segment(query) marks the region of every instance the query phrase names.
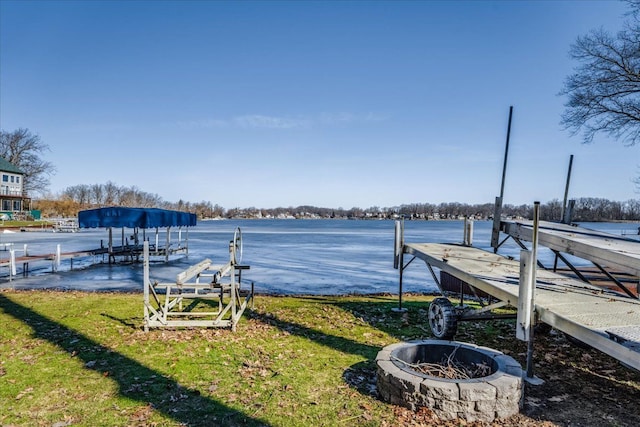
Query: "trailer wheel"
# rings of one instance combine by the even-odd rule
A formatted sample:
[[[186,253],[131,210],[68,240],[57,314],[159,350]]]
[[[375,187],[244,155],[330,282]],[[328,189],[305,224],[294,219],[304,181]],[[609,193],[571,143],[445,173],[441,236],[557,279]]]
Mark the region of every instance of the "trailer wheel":
[[[453,305],[447,298],[440,297],[433,300],[430,304],[428,310],[428,319],[431,330],[434,336],[439,339],[450,340],[454,337],[457,331],[457,317]]]

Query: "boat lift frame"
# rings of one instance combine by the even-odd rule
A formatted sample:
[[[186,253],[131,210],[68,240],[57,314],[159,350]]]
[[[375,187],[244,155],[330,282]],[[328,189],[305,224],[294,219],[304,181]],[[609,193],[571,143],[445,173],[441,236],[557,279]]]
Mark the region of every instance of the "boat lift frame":
[[[237,324],[250,301],[253,305],[254,289],[253,282],[248,290],[241,289],[242,271],[250,269],[249,265],[242,265],[242,236],[240,228],[236,228],[233,239],[229,243],[230,261],[223,265],[214,265],[211,260],[206,259],[190,267],[176,276],[176,281],[161,283],[151,281],[149,271],[149,243],[144,241],[144,328],[145,332],[154,327],[230,327],[235,333]],[[217,309],[210,311],[212,305],[206,301],[217,301]]]

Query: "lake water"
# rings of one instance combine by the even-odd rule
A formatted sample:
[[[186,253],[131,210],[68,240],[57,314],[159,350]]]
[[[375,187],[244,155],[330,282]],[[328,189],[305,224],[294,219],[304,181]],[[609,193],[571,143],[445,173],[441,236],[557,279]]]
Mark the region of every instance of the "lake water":
[[[206,258],[220,264],[227,262],[229,258],[228,245],[237,227],[241,227],[243,246],[243,264],[250,264],[250,270],[243,273],[243,282],[254,282],[256,292],[286,294],[353,294],[398,293],[398,271],[393,268],[394,221],[334,220],[221,220],[217,221],[202,221],[188,232],[189,255],[174,259],[167,263],[157,262],[151,264],[151,278],[160,281],[174,281],[177,273]],[[7,267],[0,269],[0,287],[10,287],[18,289],[41,288],[75,289],[94,291],[142,291],[142,264],[95,264],[99,259],[74,260],[72,271],[68,260],[63,262],[57,273],[53,274],[51,262],[39,262],[31,264],[29,277],[9,280]],[[30,254],[53,253],[59,243],[63,252],[94,249],[107,242],[108,236],[106,229],[85,229],[75,233],[29,232],[0,234],[0,245],[11,244],[17,249],[27,243]],[[442,242],[461,243],[463,236],[463,221],[405,221],[405,242]],[[435,292],[437,288],[423,261],[416,260],[404,271],[403,286],[405,292]],[[584,227],[620,235],[625,234],[635,238],[639,224],[611,223],[584,223]],[[474,226],[473,246],[489,250],[492,221],[475,221]],[[501,254],[518,257],[520,249],[511,240],[500,249]],[[538,257],[547,265],[552,262],[553,256],[550,251],[540,248]],[[120,230],[114,230],[114,244],[120,243]],[[174,230],[171,235],[172,242],[177,243],[178,233]],[[0,251],[0,258],[7,258],[8,252]],[[164,242],[165,236],[161,231],[160,242]],[[188,236],[182,231],[182,240]],[[156,238],[148,233],[152,241]]]

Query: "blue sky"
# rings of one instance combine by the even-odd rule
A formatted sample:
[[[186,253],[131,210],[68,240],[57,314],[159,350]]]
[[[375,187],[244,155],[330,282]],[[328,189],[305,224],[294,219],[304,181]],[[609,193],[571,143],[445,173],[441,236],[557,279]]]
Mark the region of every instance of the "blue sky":
[[[46,157],[58,168],[49,188],[54,195],[68,186],[111,182],[157,194],[167,201],[209,201],[227,208],[311,205],[327,207],[390,207],[406,203],[443,202],[490,203],[499,195],[509,106],[514,110],[504,202],[516,204],[562,199],[570,154],[575,155],[569,197],[599,197],[621,201],[640,197],[631,181],[640,173],[640,146],[630,147],[603,137],[586,146],[559,125],[564,99],[557,95],[575,64],[567,57],[570,44],[579,36],[600,27],[614,32],[621,28],[625,4],[614,1],[334,2],[112,1],[0,1],[0,126],[5,132],[27,127],[51,147]]]

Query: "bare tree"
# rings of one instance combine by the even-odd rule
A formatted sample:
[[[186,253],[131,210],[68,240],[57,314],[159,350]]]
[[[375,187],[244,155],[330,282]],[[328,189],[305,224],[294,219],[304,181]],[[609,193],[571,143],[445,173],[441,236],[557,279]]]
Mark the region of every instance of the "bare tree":
[[[94,204],[98,206],[103,206],[104,200],[104,185],[100,184],[94,184],[90,186],[90,187]]]
[[[114,205],[116,200],[119,198],[119,193],[123,190],[116,185],[116,184],[109,180],[104,186],[104,202],[105,206],[109,206]]]
[[[567,78],[560,94],[568,96],[561,122],[573,135],[582,131],[584,143],[592,142],[595,134],[602,133],[621,141],[631,147],[640,141],[640,0],[627,0],[630,9],[623,29],[613,36],[601,28],[577,39],[570,49],[570,57],[579,62],[574,73]]]
[[[46,161],[41,158],[42,153],[49,150],[48,145],[42,142],[39,136],[31,133],[28,129],[21,128],[13,132],[7,132],[0,130],[0,156],[13,164],[17,167],[24,173],[23,184],[23,189],[25,193],[33,193],[45,194],[49,184],[49,177],[55,173],[55,168],[52,163]]]

